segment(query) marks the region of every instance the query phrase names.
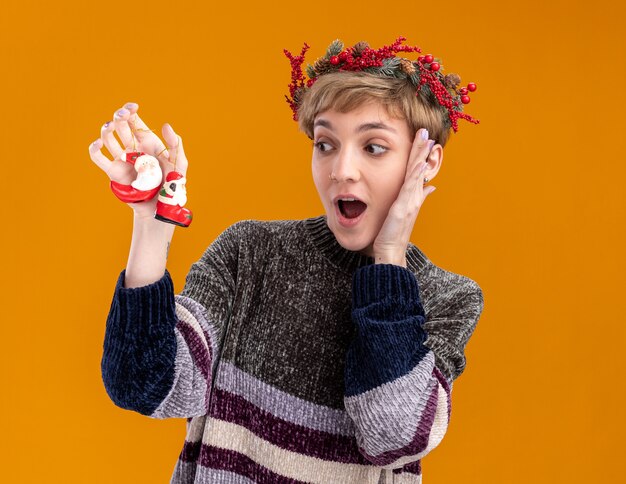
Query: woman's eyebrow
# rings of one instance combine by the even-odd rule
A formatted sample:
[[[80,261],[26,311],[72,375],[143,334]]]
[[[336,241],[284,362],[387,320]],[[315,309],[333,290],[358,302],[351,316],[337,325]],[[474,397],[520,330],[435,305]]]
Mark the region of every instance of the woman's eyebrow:
[[[355,130],[356,133],[374,129],[383,129],[388,130],[392,132],[397,133],[395,129],[383,123],[377,122],[370,122],[359,125]],[[333,130],[332,124],[329,121],[322,118],[318,118],[315,122],[313,127],[322,126],[327,128]]]

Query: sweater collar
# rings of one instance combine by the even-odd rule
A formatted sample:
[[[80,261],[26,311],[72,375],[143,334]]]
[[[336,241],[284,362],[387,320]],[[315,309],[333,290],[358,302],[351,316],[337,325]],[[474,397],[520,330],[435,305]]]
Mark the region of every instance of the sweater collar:
[[[303,220],[304,227],[314,245],[322,252],[325,257],[333,263],[341,268],[351,272],[358,268],[375,263],[375,259],[359,252],[351,251],[340,245],[327,223],[327,216],[325,214],[310,218]],[[406,254],[407,264],[407,268],[415,273],[419,271],[426,266],[429,262],[428,258],[413,244],[409,242]]]

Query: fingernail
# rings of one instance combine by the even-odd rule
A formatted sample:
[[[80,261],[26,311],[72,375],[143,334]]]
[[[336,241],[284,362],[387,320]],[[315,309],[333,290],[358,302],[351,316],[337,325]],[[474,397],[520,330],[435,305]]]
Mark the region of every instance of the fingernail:
[[[129,111],[123,108],[118,111],[117,111],[116,115],[119,117],[123,117],[125,115],[129,113]]]
[[[124,105],[124,107],[130,109],[139,107],[137,103],[129,102]]]
[[[424,140],[424,141],[428,139],[429,134],[427,129],[423,128],[421,131],[420,135],[422,140]]]
[[[111,123],[111,121],[107,121],[103,126],[103,128],[106,128],[104,129],[108,128],[108,127]]]

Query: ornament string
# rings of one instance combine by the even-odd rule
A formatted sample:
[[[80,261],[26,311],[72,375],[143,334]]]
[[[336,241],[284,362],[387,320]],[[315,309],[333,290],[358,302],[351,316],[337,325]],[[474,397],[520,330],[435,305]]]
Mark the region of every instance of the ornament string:
[[[131,126],[131,135],[133,143],[133,151],[136,151],[135,135],[133,134],[137,131],[148,132],[154,132],[150,129],[139,128],[135,128],[134,121],[129,123]],[[178,152],[178,147],[180,144],[180,137],[181,136],[177,135],[178,139],[178,143],[176,147],[176,154],[174,158],[173,164],[174,166],[173,170],[176,170],[176,163]],[[168,150],[167,145],[164,149],[159,152],[156,156],[158,158],[163,152]]]

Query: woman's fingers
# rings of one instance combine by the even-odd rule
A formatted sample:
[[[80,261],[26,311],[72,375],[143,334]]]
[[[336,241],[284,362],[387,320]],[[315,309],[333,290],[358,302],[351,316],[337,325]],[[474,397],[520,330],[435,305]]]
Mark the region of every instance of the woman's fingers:
[[[105,146],[114,159],[120,158],[124,150],[120,145],[118,141],[113,134],[114,125],[113,121],[109,121],[103,125],[101,129],[101,138]]]
[[[426,196],[433,192],[435,187],[423,187],[425,173],[428,167],[428,157],[436,141],[427,139],[428,131],[422,128],[416,132],[416,135],[412,145],[407,163],[406,175],[404,183],[398,195],[396,203],[393,204],[390,210],[400,220],[405,220],[407,214],[414,215],[418,212]]]
[[[424,179],[424,174],[428,166],[428,162],[427,159],[426,159],[419,164],[418,172],[416,177],[414,177],[415,179],[416,188],[416,192],[423,191]]]
[[[414,165],[410,168],[411,172],[407,175],[412,178],[413,177],[420,174],[421,166],[422,161],[427,161],[430,153],[435,143],[435,140],[427,140],[422,143],[419,143],[415,153],[411,155],[414,156],[413,161]]]
[[[425,171],[428,166],[428,159],[431,151],[435,143],[435,140],[426,140],[419,148],[417,151],[417,158],[413,160],[414,166],[407,170],[406,180],[415,183],[415,186],[422,186],[424,182],[423,180]],[[416,190],[412,189],[412,193]]]
[[[124,104],[123,108],[129,110],[131,113],[132,114],[137,112],[138,108],[138,104],[133,102],[128,102]]]
[[[428,165],[428,156],[435,142],[434,140],[423,139],[420,132],[421,130],[418,131],[410,152],[405,179],[406,190],[411,196],[416,193],[416,190],[423,185],[423,175]],[[423,130],[427,134],[427,130]]]
[[[182,139],[179,135],[177,135],[169,124],[165,123],[162,128],[162,133],[168,147],[169,155],[169,161],[172,165],[176,163],[176,169],[185,175],[187,166],[187,161],[184,150]]]
[[[421,164],[416,179],[416,187],[415,191],[416,197],[415,203],[418,205],[421,205],[428,195],[435,191],[436,187],[430,185],[426,187],[424,185],[424,178],[425,172],[428,167],[428,154],[427,157]]]
[[[428,156],[429,150],[424,159],[416,165],[414,172],[405,182],[407,186],[407,203],[409,207],[415,207],[419,208],[426,196],[434,191],[434,187],[424,187],[424,176],[425,172],[428,167]]]
[[[102,139],[98,139],[89,145],[89,153],[90,157],[94,163],[100,167],[107,175],[112,161],[108,159],[101,151],[102,143]]]
[[[144,145],[147,150],[148,146],[152,152],[148,153],[157,158],[160,162],[165,163],[168,159],[169,156],[166,147],[159,137],[153,132],[138,114],[138,103],[129,102],[124,105],[124,108],[130,111],[128,123],[137,140]],[[153,140],[149,139],[153,136]]]
[[[138,113],[138,104],[130,102],[124,105],[124,109],[129,111],[128,123],[137,140],[142,141],[148,136],[152,134],[150,130],[146,124],[141,118]]]
[[[408,177],[412,176],[413,172],[415,168],[415,165],[419,163],[420,152],[427,146],[429,142],[428,137],[428,129],[422,128],[417,130],[410,152],[408,160],[407,173]]]
[[[432,186],[430,186],[425,189],[424,190],[424,199],[429,195],[436,190],[436,187]]]
[[[124,108],[116,111],[113,118],[115,130],[119,137],[124,148],[132,148],[134,147],[132,134],[129,126],[128,121],[130,115],[130,111]]]
[[[420,168],[418,173],[418,177],[421,177],[424,173],[426,169],[428,166],[428,160],[426,159],[421,163]]]

